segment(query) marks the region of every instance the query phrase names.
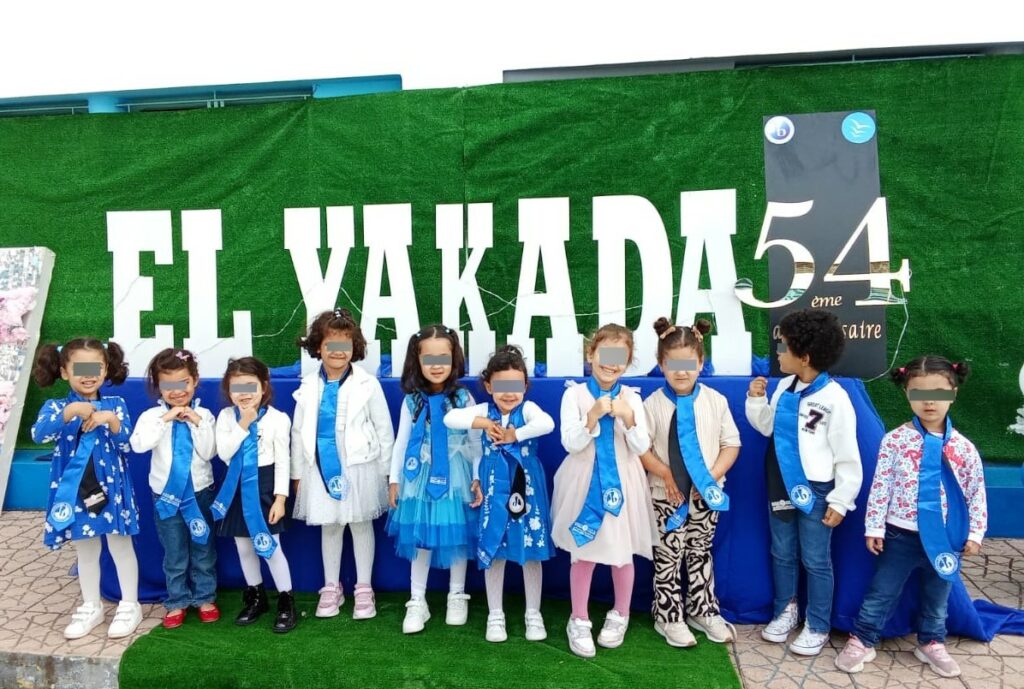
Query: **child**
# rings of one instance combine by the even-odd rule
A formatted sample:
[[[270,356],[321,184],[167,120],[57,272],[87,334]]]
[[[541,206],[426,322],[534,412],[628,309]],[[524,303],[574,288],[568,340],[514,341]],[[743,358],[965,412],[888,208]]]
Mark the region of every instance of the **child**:
[[[656,629],[672,647],[690,647],[697,643],[686,624],[705,633],[710,642],[724,643],[735,639],[734,629],[721,617],[715,589],[711,547],[720,511],[728,510],[728,498],[722,490],[725,475],[739,457],[740,437],[724,395],[697,382],[704,361],[704,335],[710,331],[711,323],[702,319],[692,326],[675,326],[666,318],[659,318],[653,326],[659,337],[657,356],[666,384],[645,400],[644,407],[653,450],[640,458],[648,470],[654,507],[662,534],[654,549],[654,597],[652,609]],[[681,574],[688,582],[685,602]]]
[[[775,594],[773,619],[762,632],[763,639],[782,644],[799,622],[796,598],[800,561],[807,574],[807,606],[805,627],[788,650],[802,656],[816,656],[829,638],[833,591],[833,575],[830,546],[832,530],[853,507],[863,479],[856,434],[856,416],[848,395],[826,372],[840,358],[845,340],[836,316],[824,310],[807,309],[787,314],[780,323],[781,342],[778,347],[780,370],[790,375],[779,382],[768,405],[765,395],[767,380],[759,376],[750,383],[745,412],[751,425],[765,436],[774,436],[774,443],[769,442],[766,469],[770,508],[769,520]]]
[[[40,348],[32,374],[41,388],[50,386],[59,378],[68,381],[70,389],[67,397],[45,401],[30,432],[34,443],[55,442],[43,543],[54,550],[74,540],[83,602],[64,631],[65,639],[83,638],[105,619],[100,594],[100,536],[104,534],[117,571],[122,598],[107,633],[109,639],[131,636],[143,618],[138,599],[138,565],[131,537],[139,532],[138,517],[130,477],[126,472],[124,453],[128,453],[131,424],[124,399],[99,393],[105,380],[120,386],[129,373],[121,347],[113,342],[105,343],[93,338],[75,338],[61,347],[51,344]]]
[[[522,567],[526,597],[526,639],[533,641],[545,640],[547,635],[540,609],[542,582],[542,562],[554,556],[554,548],[550,538],[550,511],[545,473],[538,454],[535,439],[554,430],[554,420],[535,404],[524,399],[528,383],[527,368],[521,350],[513,345],[505,345],[494,354],[480,375],[481,383],[494,402],[448,411],[444,420],[449,428],[466,431],[472,428],[484,431],[484,449],[479,472],[479,483],[485,487],[476,560],[485,573],[489,612],[485,638],[493,643],[507,640],[502,600],[506,560],[512,559]]]
[[[852,673],[860,672],[866,663],[873,660],[882,629],[901,596],[905,582],[915,570],[920,570],[920,605],[917,624],[919,646],[914,655],[944,678],[960,676],[960,667],[945,649],[947,602],[953,584],[959,576],[959,554],[978,555],[987,525],[987,507],[982,460],[973,444],[953,427],[947,412],[969,372],[967,363],[952,363],[941,356],[925,355],[892,372],[892,380],[904,389],[915,419],[889,432],[882,440],[866,513],[866,543],[869,551],[878,557],[876,570],[850,638],[835,663],[839,669]]]
[[[596,563],[608,564],[612,569],[615,603],[606,618],[597,642],[608,649],[621,646],[627,629],[634,576],[633,554],[652,559],[652,545],[657,539],[657,528],[647,478],[639,458],[651,445],[641,399],[635,390],[618,383],[628,364],[632,362],[633,342],[632,332],[620,325],[608,324],[598,329],[589,343],[587,357],[593,373],[586,383],[567,382],[561,405],[561,441],[568,455],[554,476],[552,537],[556,546],[571,553],[570,588],[573,613],[566,627],[570,650],[581,657],[594,657],[595,650],[588,610],[591,581]]]
[[[137,454],[152,451],[149,482],[153,495],[156,532],[164,551],[163,566],[167,590],[163,626],[169,629],[182,626],[189,606],[197,606],[201,622],[214,622],[220,617],[216,603],[216,544],[209,531],[213,521],[210,507],[214,498],[212,460],[216,452],[214,417],[194,396],[199,380],[198,366],[194,355],[186,350],[166,348],[153,358],[147,369],[147,385],[160,399],[160,404],[141,413],[131,437],[131,447]]]
[[[325,580],[316,610],[316,617],[335,617],[344,601],[340,573],[345,525],[351,529],[357,574],[353,620],[374,618],[376,611],[371,579],[375,547],[373,520],[387,510],[387,473],[394,441],[394,431],[383,391],[378,380],[353,363],[365,358],[366,340],[348,310],[338,309],[321,313],[310,325],[308,334],[298,342],[313,358],[321,360],[320,370],[305,376],[294,396],[296,401],[291,446],[291,476],[295,484],[296,500],[294,517],[321,527],[321,546]]]
[[[457,382],[465,373],[464,355],[455,331],[443,325],[430,325],[415,333],[409,340],[401,381],[405,394],[389,475],[389,498],[392,509],[387,524],[388,533],[395,538],[397,555],[411,561],[411,595],[403,625],[403,633],[410,634],[421,631],[430,617],[425,594],[430,565],[451,569],[446,619],[448,625],[464,625],[467,621],[469,596],[464,592],[467,560],[472,547],[475,524],[472,510],[482,502],[482,493],[476,480],[480,455],[480,432],[448,430],[443,424],[444,414],[453,408],[473,406],[472,395]]]
[[[285,529],[285,503],[288,495],[290,422],[287,416],[269,405],[272,399],[269,370],[264,363],[252,357],[229,360],[222,382],[222,391],[234,406],[222,409],[216,421],[216,441],[218,456],[229,466],[224,482],[212,506],[214,518],[221,521],[218,535],[234,537],[247,587],[243,594],[243,608],[234,621],[239,625],[248,625],[256,621],[269,607],[260,567],[260,557],[266,561],[279,593],[274,632],[287,633],[297,625],[297,619],[289,566],[281,547],[279,534]]]

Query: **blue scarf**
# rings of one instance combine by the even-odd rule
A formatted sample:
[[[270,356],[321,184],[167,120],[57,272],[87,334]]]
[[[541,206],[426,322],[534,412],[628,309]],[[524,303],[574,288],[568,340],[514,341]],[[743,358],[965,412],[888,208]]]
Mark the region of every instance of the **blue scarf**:
[[[341,501],[346,500],[349,490],[349,480],[343,473],[342,462],[338,449],[336,432],[338,393],[351,371],[350,364],[345,373],[339,380],[329,381],[322,366],[320,372],[324,387],[320,402],[317,429],[317,457],[324,485],[331,498]]]
[[[180,511],[189,528],[192,540],[200,544],[206,544],[209,537],[209,527],[196,501],[191,474],[191,467],[193,459],[193,441],[188,421],[174,420],[172,428],[172,462],[167,481],[155,508],[161,519],[168,519]],[[198,400],[194,398],[191,407],[196,408]]]
[[[525,470],[522,465],[524,451],[528,454],[532,445],[530,441],[494,445],[485,432],[483,438],[485,454],[497,453],[504,462],[499,464],[487,478],[489,482],[486,490],[485,519],[478,546],[478,559],[485,567],[489,566],[503,539],[510,518],[520,518],[525,512],[526,503],[525,486]],[[517,429],[525,425],[522,403],[510,412],[509,423]],[[503,414],[492,402],[488,408],[488,419],[500,422]],[[520,472],[523,478],[520,482],[515,479]]]
[[[923,546],[935,571],[945,580],[956,581],[960,567],[960,552],[966,543],[969,528],[966,501],[952,468],[943,458],[943,451],[950,438],[953,426],[947,415],[944,434],[941,439],[927,432],[916,415],[913,422],[923,440],[923,451],[919,469],[918,526]],[[941,506],[940,480],[947,498],[947,517],[944,522]]]
[[[810,513],[814,506],[815,498],[802,467],[799,451],[799,421],[798,408],[801,400],[821,390],[831,380],[827,372],[821,372],[812,383],[798,393],[788,389],[780,395],[776,409],[774,427],[774,444],[781,474],[790,500],[795,507],[806,514]]]
[[[707,466],[698,440],[694,412],[694,406],[700,391],[700,384],[695,385],[691,395],[678,395],[666,381],[663,391],[667,398],[676,402],[676,432],[686,470],[701,496],[711,509],[717,511],[725,511],[729,509],[729,497],[721,490]],[[667,522],[666,531],[672,531],[682,526],[687,516],[689,495],[685,495],[683,502]]]
[[[258,450],[258,423],[266,413],[266,407],[261,407],[257,419],[250,424],[247,437],[231,459],[224,482],[211,508],[215,520],[223,519],[240,487],[243,517],[257,554],[265,559],[270,559],[277,547],[264,518],[260,500],[259,485]],[[241,417],[237,406],[234,411],[236,421]]]
[[[57,531],[62,531],[75,522],[75,507],[77,503],[79,488],[88,463],[91,459],[98,439],[99,428],[83,433],[79,433],[83,422],[80,417],[75,416],[63,426],[61,433],[78,437],[78,443],[73,455],[64,468],[57,487],[51,508],[48,513],[46,521]],[[104,401],[100,398],[88,400],[72,390],[67,397],[68,403],[85,402],[92,403],[97,411],[103,409]]]
[[[427,490],[428,495],[435,500],[440,499],[448,492],[449,484],[448,440],[447,430],[443,422],[446,396],[444,392],[429,395],[419,392],[420,408],[412,429],[406,451],[404,474],[407,481],[415,480],[422,468],[420,460],[423,442],[427,442],[426,425],[430,420],[430,432],[429,436],[431,459]]]
[[[617,466],[614,442],[614,418],[608,413],[599,420],[600,432],[595,441],[595,463],[586,500],[580,513],[570,529],[577,546],[581,547],[594,540],[602,523],[605,512],[618,517],[624,502]],[[613,400],[620,394],[621,385],[617,383],[611,390],[601,390],[596,380],[592,376],[587,382],[588,390],[596,401],[603,395],[609,395]]]

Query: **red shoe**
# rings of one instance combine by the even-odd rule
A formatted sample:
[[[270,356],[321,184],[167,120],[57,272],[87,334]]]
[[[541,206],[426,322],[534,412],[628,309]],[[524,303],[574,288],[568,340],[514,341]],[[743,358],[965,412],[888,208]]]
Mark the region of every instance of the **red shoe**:
[[[201,622],[206,623],[217,622],[220,618],[220,612],[216,605],[210,602],[211,608],[205,611],[201,606],[198,611]]]
[[[184,623],[186,615],[186,609],[178,609],[180,610],[168,612],[164,615],[162,623],[164,628],[171,629],[179,627]]]

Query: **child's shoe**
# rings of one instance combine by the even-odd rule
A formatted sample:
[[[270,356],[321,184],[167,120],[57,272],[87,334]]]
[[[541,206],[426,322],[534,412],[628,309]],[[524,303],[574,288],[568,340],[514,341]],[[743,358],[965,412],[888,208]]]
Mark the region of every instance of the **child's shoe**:
[[[507,640],[507,634],[505,626],[505,614],[501,611],[491,611],[488,616],[485,637],[487,641],[495,643],[503,642]]]
[[[596,655],[596,651],[592,635],[592,622],[588,620],[583,620],[576,618],[570,618],[566,628],[570,649],[575,655],[585,658],[591,658]]]
[[[173,629],[182,626],[186,617],[186,609],[178,609],[176,610],[166,612],[162,620],[162,626],[167,629]]]
[[[297,613],[294,598],[292,592],[288,591],[279,593],[277,608],[277,613],[273,628],[274,633],[285,633],[289,632],[295,628],[297,624]]]
[[[526,627],[525,638],[530,641],[544,641],[547,637],[546,629],[543,618],[539,610],[532,609],[528,609],[525,614],[525,625]]]
[[[453,626],[457,626],[466,625],[468,618],[468,603],[470,596],[464,593],[449,593],[447,603],[446,624]]]
[[[692,633],[685,623],[681,622],[667,622],[655,621],[654,627],[656,632],[665,638],[666,642],[672,647],[686,648],[695,646],[698,643]]]
[[[73,614],[71,623],[67,625],[64,631],[64,637],[69,640],[82,638],[89,634],[94,628],[103,622],[104,618],[104,612],[102,603],[98,602],[87,602],[79,606]]]
[[[803,656],[817,656],[828,641],[830,636],[829,632],[818,632],[813,630],[805,623],[804,628],[793,643],[789,647],[790,652]]]
[[[330,618],[338,615],[340,606],[344,604],[344,597],[342,588],[340,583],[328,583],[319,590],[319,600],[315,612],[315,616],[319,618]]]
[[[789,633],[798,626],[799,622],[798,608],[796,602],[790,602],[783,611],[768,624],[762,631],[762,638],[768,641],[776,643],[783,643],[788,639]]]
[[[597,643],[603,647],[611,649],[619,647],[623,642],[626,631],[628,627],[628,617],[624,617],[613,608],[608,613],[601,631],[598,636]]]
[[[201,623],[210,623],[218,621],[220,618],[220,612],[216,604],[211,602],[207,604],[203,604],[207,607],[200,606],[198,612]]]
[[[403,623],[403,633],[408,634],[412,634],[417,633],[423,630],[426,622],[430,619],[430,613],[425,599],[414,598],[406,603],[407,611]]]
[[[261,615],[269,610],[269,602],[267,598],[267,593],[262,583],[256,586],[248,586],[243,592],[243,607],[237,616],[235,622],[237,625],[244,626],[251,624],[257,620]]]
[[[376,616],[375,598],[373,590],[371,586],[366,584],[357,584],[355,588],[354,599],[353,619],[360,620],[370,619]]]
[[[873,661],[876,657],[876,650],[872,647],[865,647],[861,641],[856,637],[851,635],[843,649],[837,657],[835,661],[835,666],[842,671],[853,674],[861,672],[864,668],[865,664]]]
[[[709,641],[717,643],[728,643],[735,640],[735,631],[732,625],[726,621],[720,614],[702,616],[692,615],[687,618],[687,622],[689,626],[704,633]]]
[[[115,615],[108,629],[108,638],[114,639],[128,637],[137,629],[143,618],[140,604],[136,602],[130,602],[122,601],[118,606],[116,610]]]
[[[933,641],[928,644],[915,649],[914,654],[917,659],[928,665],[938,674],[943,677],[958,677],[961,673],[960,668],[956,661],[948,654],[944,644],[937,641]]]

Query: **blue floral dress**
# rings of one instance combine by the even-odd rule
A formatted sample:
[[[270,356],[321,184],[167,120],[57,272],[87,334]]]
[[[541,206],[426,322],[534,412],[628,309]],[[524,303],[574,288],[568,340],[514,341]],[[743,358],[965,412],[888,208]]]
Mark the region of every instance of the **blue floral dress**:
[[[113,411],[120,421],[120,432],[114,435],[106,425],[97,429],[98,438],[91,457],[97,478],[107,492],[107,503],[97,515],[87,511],[81,497],[76,498],[74,521],[69,527],[58,532],[46,522],[43,543],[52,549],[58,549],[67,541],[86,539],[105,534],[134,535],[139,534],[138,513],[129,476],[126,470],[124,454],[130,451],[129,440],[132,430],[131,422],[124,399],[116,396],[102,396],[95,400],[87,400],[73,391],[66,398],[46,400],[31,430],[32,441],[41,444],[55,442],[51,467],[47,514],[52,506],[60,479],[68,463],[75,453],[81,421],[76,418],[65,424],[63,417],[64,408],[71,403],[84,401],[93,404],[98,411]]]

